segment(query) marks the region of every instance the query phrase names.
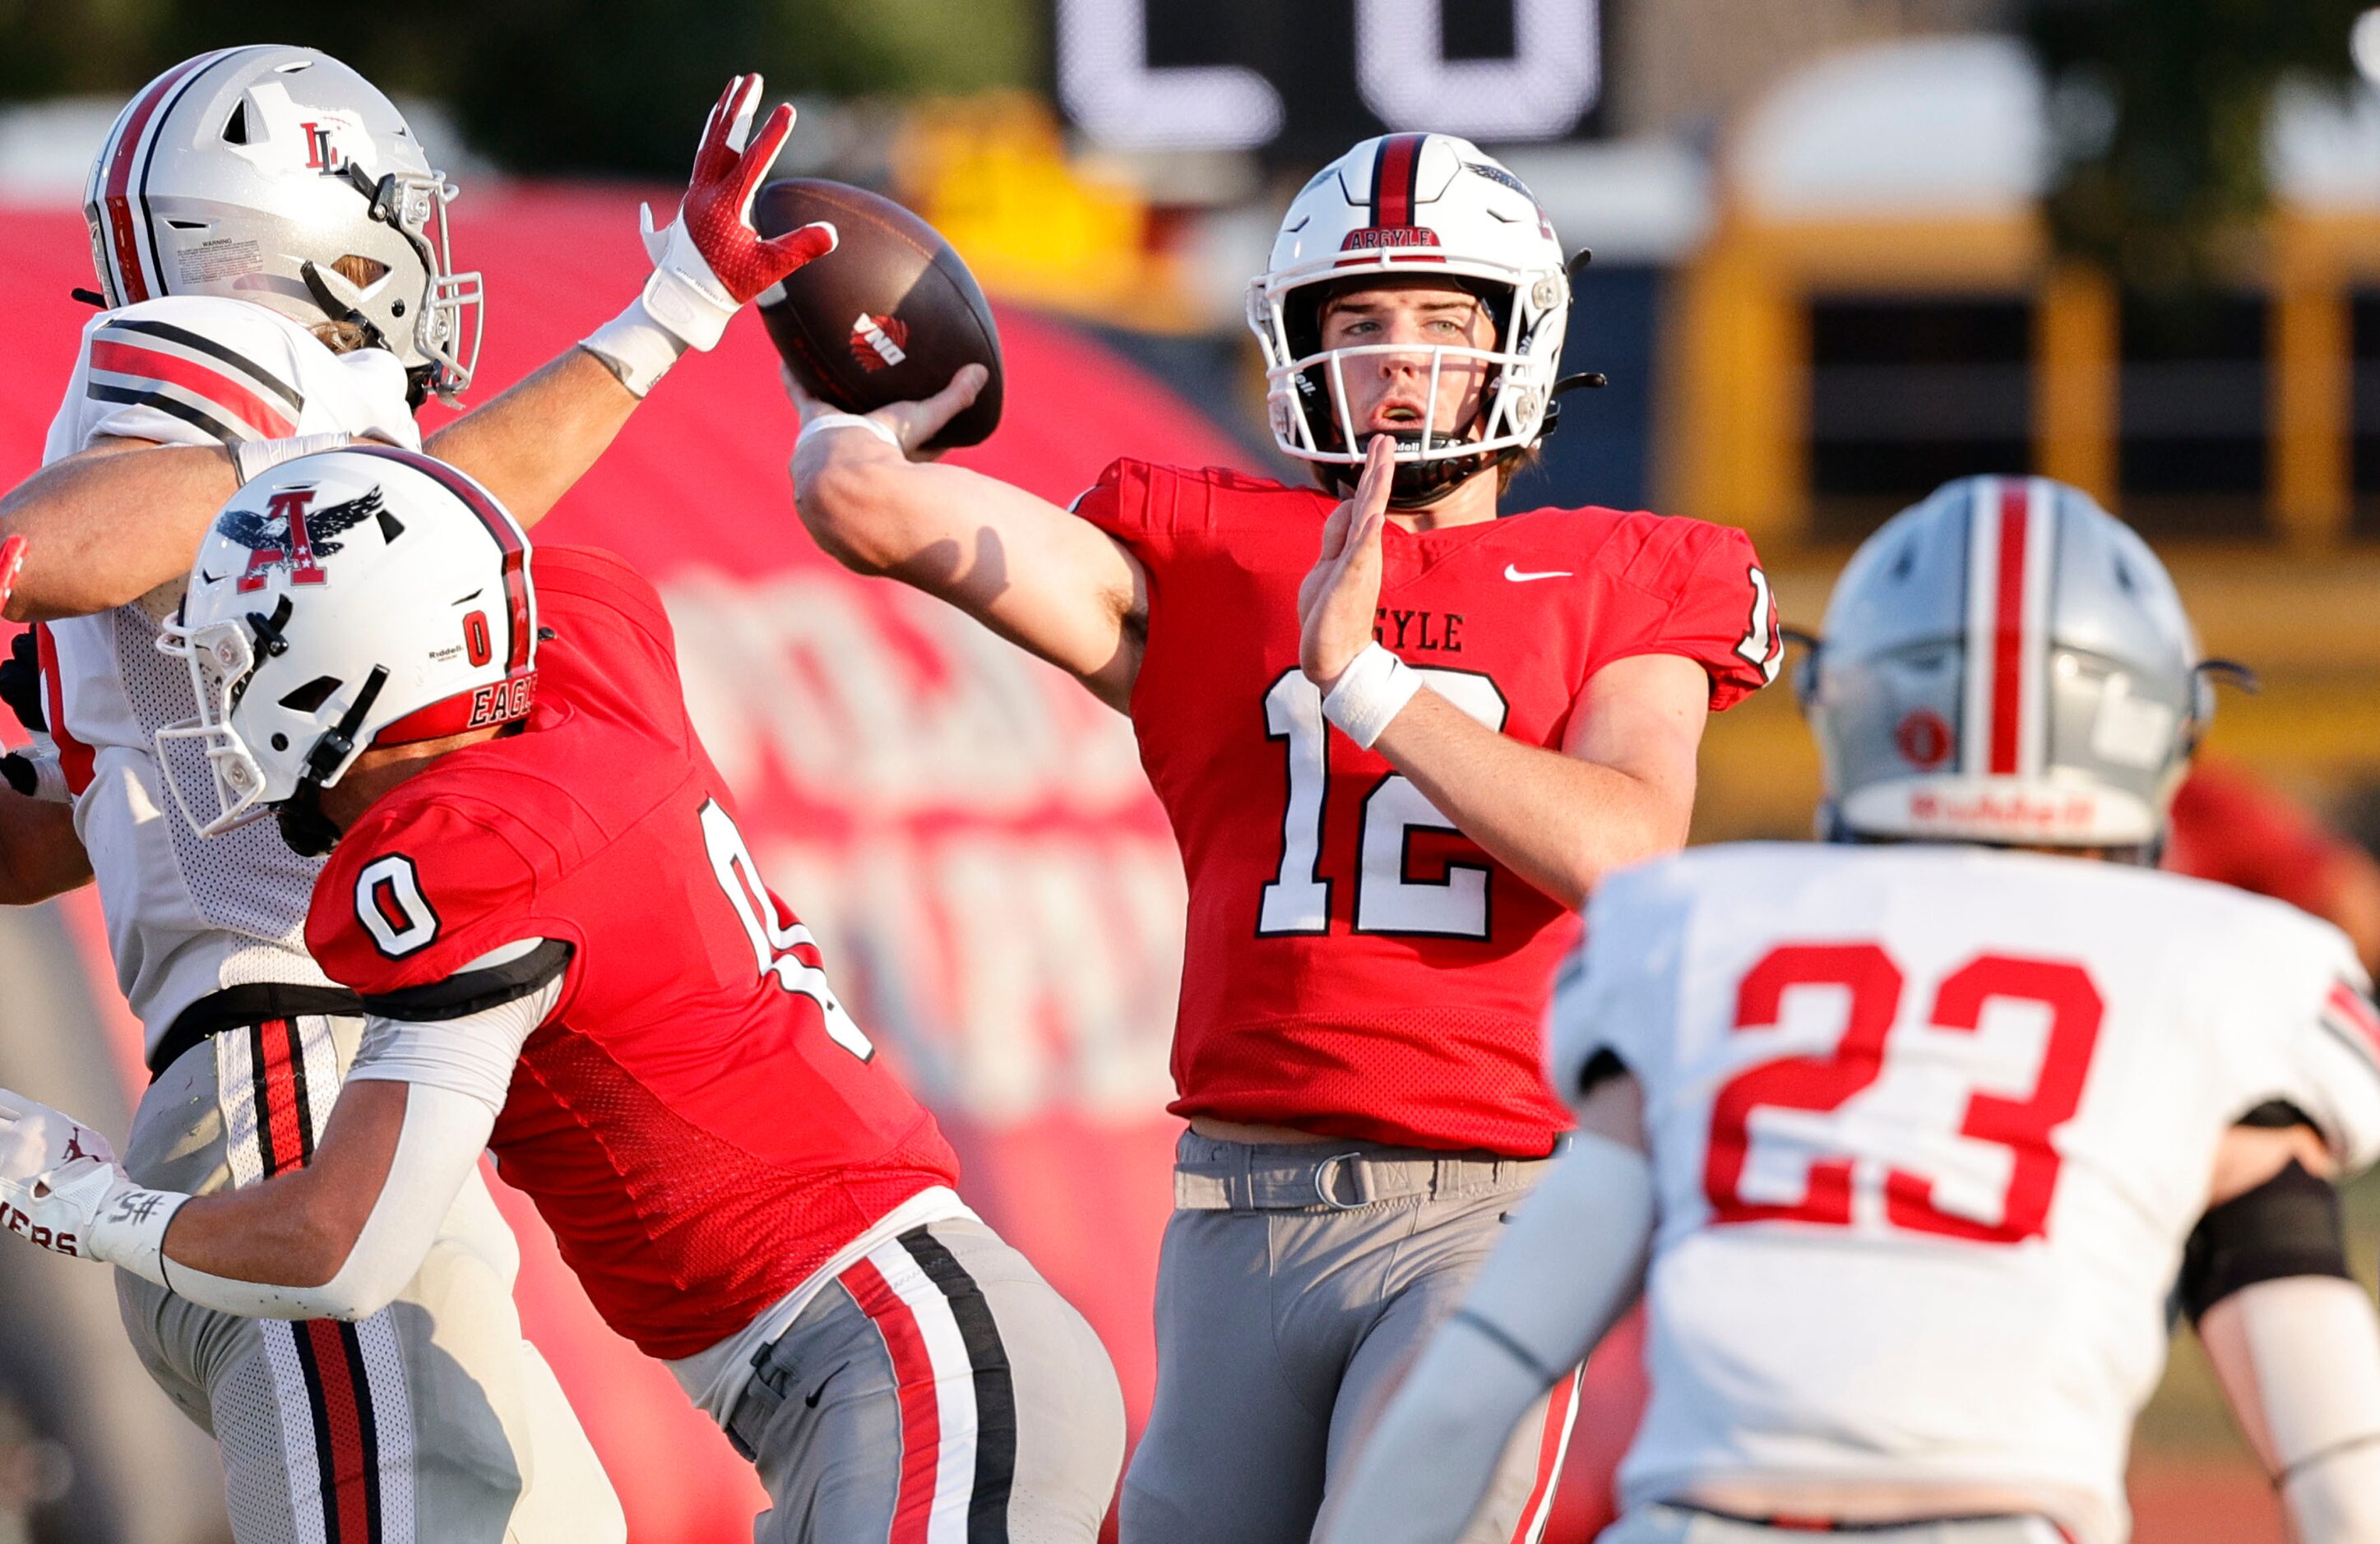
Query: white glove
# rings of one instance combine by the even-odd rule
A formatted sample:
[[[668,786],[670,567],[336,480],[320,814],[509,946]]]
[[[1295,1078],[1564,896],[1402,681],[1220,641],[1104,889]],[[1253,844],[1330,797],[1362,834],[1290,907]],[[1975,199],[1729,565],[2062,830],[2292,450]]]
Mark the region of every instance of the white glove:
[[[56,1110],[0,1088],[0,1227],[52,1252],[138,1267],[146,1262],[154,1273],[165,1228],[183,1198],[138,1187],[117,1163],[112,1147],[101,1134]]]

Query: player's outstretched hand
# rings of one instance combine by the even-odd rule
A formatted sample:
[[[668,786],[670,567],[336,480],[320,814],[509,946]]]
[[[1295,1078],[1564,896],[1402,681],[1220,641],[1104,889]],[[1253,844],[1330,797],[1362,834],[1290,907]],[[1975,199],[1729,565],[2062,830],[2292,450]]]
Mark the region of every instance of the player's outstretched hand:
[[[1356,656],[1372,642],[1381,580],[1381,541],[1393,475],[1394,439],[1382,433],[1368,442],[1364,470],[1353,497],[1337,507],[1326,521],[1318,561],[1300,584],[1298,598],[1302,630],[1300,663],[1306,676],[1327,694]]]
[[[108,1199],[131,1185],[116,1165],[113,1149],[102,1135],[58,1111],[5,1089],[0,1089],[0,1226],[42,1248],[88,1258],[91,1225]]]
[[[890,432],[892,443],[910,461],[938,460],[942,452],[920,450],[948,423],[973,404],[990,378],[985,367],[970,364],[958,369],[948,385],[932,396],[919,400],[889,404],[863,416]],[[856,436],[860,441],[876,442],[881,438],[854,427],[811,434],[810,426],[820,418],[853,416],[808,392],[781,363],[780,377],[800,417],[803,432],[795,451],[798,462],[808,462],[805,452],[819,453],[837,432]]]
[[[811,260],[834,250],[838,235],[832,223],[816,222],[771,239],[762,239],[750,220],[753,199],[795,120],[793,106],[780,103],[755,135],[751,130],[763,83],[758,74],[734,78],[706,122],[688,187],[674,221],[656,231],[650,205],[640,206],[640,233],[657,271],[643,297],[651,317],[690,347],[706,350],[715,345],[735,311]]]

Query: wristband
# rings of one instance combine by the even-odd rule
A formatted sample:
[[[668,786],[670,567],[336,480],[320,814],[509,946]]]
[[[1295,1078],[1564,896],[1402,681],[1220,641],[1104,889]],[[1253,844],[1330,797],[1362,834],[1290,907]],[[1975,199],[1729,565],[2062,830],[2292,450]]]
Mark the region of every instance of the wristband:
[[[897,432],[889,425],[868,416],[841,412],[822,414],[803,423],[800,437],[806,440],[812,433],[846,428],[859,428],[873,434],[900,452],[904,450]]]
[[[641,295],[618,316],[581,341],[578,346],[603,362],[633,395],[641,400],[687,350],[687,342],[653,317]]]
[[[351,443],[351,436],[344,432],[331,431],[272,440],[248,441],[232,446],[231,452],[238,480],[242,486],[283,464],[300,457],[339,450]]]
[[[91,1224],[87,1239],[91,1259],[114,1265],[158,1285],[171,1287],[166,1278],[163,1242],[172,1219],[191,1198],[184,1193],[150,1189],[126,1183],[110,1195]]]
[[[1343,671],[1322,703],[1324,716],[1359,746],[1368,750],[1424,683],[1421,676],[1392,652],[1375,642],[1360,652]]]

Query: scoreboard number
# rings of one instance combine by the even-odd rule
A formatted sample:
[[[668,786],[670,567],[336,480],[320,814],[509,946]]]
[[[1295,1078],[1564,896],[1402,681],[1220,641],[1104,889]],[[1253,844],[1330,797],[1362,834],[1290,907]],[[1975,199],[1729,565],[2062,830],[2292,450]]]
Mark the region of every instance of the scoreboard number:
[[[1600,96],[1599,0],[1510,0],[1510,43],[1502,56],[1464,56],[1448,44],[1450,31],[1478,30],[1477,0],[1310,0],[1294,25],[1245,37],[1232,34],[1242,58],[1231,63],[1159,64],[1151,62],[1151,12],[1191,0],[1054,0],[1055,73],[1059,100],[1071,120],[1099,143],[1121,150],[1263,151],[1291,130],[1304,148],[1332,140],[1339,147],[1383,131],[1434,130],[1490,143],[1543,141],[1574,135]],[[1209,17],[1208,34],[1224,22]]]

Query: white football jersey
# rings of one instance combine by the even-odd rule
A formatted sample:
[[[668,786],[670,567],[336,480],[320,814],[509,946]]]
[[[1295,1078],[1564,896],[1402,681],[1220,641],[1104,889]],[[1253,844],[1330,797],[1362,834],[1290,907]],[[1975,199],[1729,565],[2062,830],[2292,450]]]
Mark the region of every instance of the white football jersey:
[[[2215,885],[2111,863],[1963,847],[1742,844],[1697,850],[1612,877],[1598,889],[1549,1011],[1550,1076],[1572,1098],[1592,1058],[1607,1051],[1641,1081],[1660,1212],[1647,1280],[1650,1405],[1620,1477],[1632,1507],[1730,1481],[1782,1493],[1863,1481],[2004,1487],[2071,1499],[2058,1519],[2093,1544],[2115,1544],[2129,1528],[2122,1485],[2130,1430],[2165,1361],[2168,1300],[2185,1241],[2203,1212],[2218,1140],[2250,1109],[2285,1100],[2308,1116],[2350,1173],[2380,1156],[2380,1032],[2362,971],[2338,930],[2277,902]]]
[[[159,625],[177,606],[185,585],[178,579],[130,606],[44,626],[54,739],[98,883],[121,988],[144,1024],[151,1048],[185,1007],[223,988],[265,983],[330,986],[303,948],[303,923],[319,862],[297,857],[269,820],[213,840],[200,839],[161,783],[154,731],[196,714],[187,665],[156,650]],[[45,464],[108,436],[204,446],[340,430],[419,449],[401,365],[375,348],[337,356],[298,323],[257,304],[198,296],[149,300],[93,318],[45,447]],[[176,746],[171,772],[196,810],[212,810],[215,795],[201,751],[187,742]]]

